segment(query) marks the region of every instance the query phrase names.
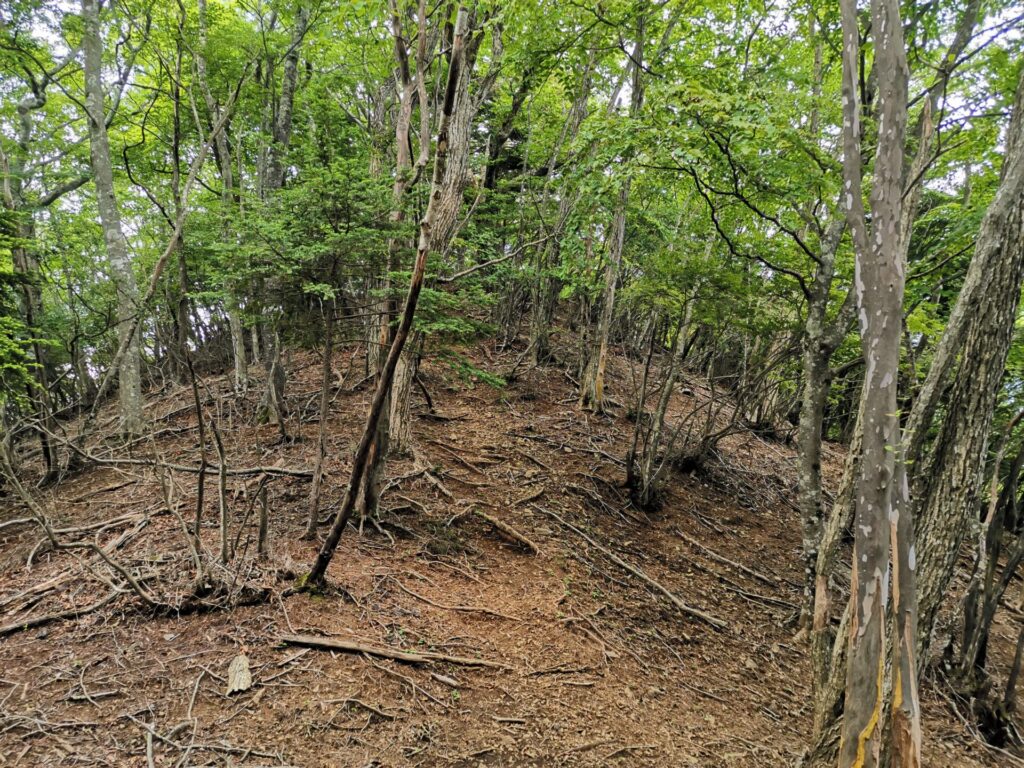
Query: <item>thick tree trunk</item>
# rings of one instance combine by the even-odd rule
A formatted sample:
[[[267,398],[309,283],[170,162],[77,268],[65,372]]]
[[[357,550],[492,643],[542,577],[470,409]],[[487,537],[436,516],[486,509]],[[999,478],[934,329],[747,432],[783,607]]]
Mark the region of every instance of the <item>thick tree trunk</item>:
[[[417,372],[420,350],[423,340],[421,332],[414,332],[398,362],[393,383],[390,407],[390,454],[395,455],[407,455],[412,451],[411,406],[412,385]]]
[[[968,272],[950,320],[951,329],[941,340],[925,386],[933,393],[944,389],[939,383],[959,360],[950,390],[944,400],[946,417],[915,478],[914,490],[920,512],[917,558],[920,583],[920,621],[919,638],[922,662],[926,659],[934,623],[951,578],[962,541],[977,510],[978,493],[994,407],[1001,386],[1016,317],[1024,268],[1024,77],[1018,85],[999,188],[983,220]],[[918,399],[921,414],[911,420],[920,432],[908,438],[908,445],[921,445],[935,405],[924,399],[924,387]]]
[[[138,289],[121,224],[120,214],[116,197],[105,114],[102,74],[102,37],[97,0],[82,0],[84,68],[92,169],[101,226],[117,293],[119,346],[126,346],[124,356],[119,365],[119,401],[120,429],[127,435],[140,435],[143,429],[141,385],[141,355],[134,317],[137,310]]]

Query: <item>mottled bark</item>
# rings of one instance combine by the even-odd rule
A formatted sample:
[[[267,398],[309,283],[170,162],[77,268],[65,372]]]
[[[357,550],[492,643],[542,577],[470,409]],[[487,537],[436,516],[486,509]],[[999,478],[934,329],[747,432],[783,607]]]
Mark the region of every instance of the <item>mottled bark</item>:
[[[916,690],[913,629],[916,618],[913,544],[905,539],[910,527],[909,497],[903,473],[897,405],[905,269],[900,244],[904,140],[907,118],[908,69],[897,0],[872,0],[871,21],[877,81],[879,126],[870,199],[871,219],[869,226],[862,197],[861,118],[859,83],[860,40],[856,0],[842,0],[843,68],[843,165],[848,223],[856,255],[855,287],[859,312],[862,353],[866,364],[861,466],[855,482],[855,515],[850,618],[844,712],[838,765],[871,768],[880,764],[883,747],[884,680],[887,648],[886,631],[891,552],[892,586],[895,599],[892,728],[894,764],[907,768],[920,766],[920,718]]]

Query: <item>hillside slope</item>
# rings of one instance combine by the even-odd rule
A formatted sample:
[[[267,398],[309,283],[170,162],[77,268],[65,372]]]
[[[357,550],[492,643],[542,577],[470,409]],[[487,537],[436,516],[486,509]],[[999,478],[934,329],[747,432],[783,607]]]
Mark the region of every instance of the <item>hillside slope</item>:
[[[382,523],[346,532],[329,576],[338,589],[324,596],[282,595],[312,559],[316,545],[302,540],[309,483],[304,477],[273,475],[267,479],[271,557],[254,556],[258,474],[226,476],[232,531],[240,532],[231,582],[248,585],[254,604],[221,611],[193,603],[187,616],[153,616],[134,595],[119,594],[95,611],[23,630],[31,619],[94,604],[110,592],[97,577],[82,576],[88,552],[51,551],[26,513],[16,497],[0,498],[0,623],[8,628],[0,650],[0,765],[154,765],[437,766],[524,765],[781,766],[793,763],[810,732],[809,666],[789,623],[799,598],[799,525],[791,502],[795,456],[792,448],[748,433],[727,438],[707,468],[670,476],[662,509],[646,516],[625,503],[620,464],[633,429],[623,406],[604,417],[578,412],[570,383],[558,369],[535,369],[504,390],[464,380],[444,362],[427,360],[422,373],[436,412],[416,405],[416,456],[390,462]],[[162,594],[188,592],[192,557],[177,517],[166,513],[167,499],[189,520],[196,505],[195,473],[171,472],[166,498],[148,456],[186,467],[200,461],[191,393],[181,388],[149,399],[146,416],[156,424],[155,441],[132,447],[137,464],[121,461],[129,450],[97,442],[89,451],[119,463],[92,467],[52,489],[34,492],[61,536],[104,546]],[[219,420],[229,468],[310,468],[316,444],[319,360],[306,352],[291,355],[291,410],[301,439],[282,445],[273,426],[252,426],[256,395],[238,401],[225,377],[205,380],[208,413]],[[925,693],[926,765],[937,767],[998,765],[929,686]],[[336,503],[370,393],[338,387],[331,403],[325,501]],[[420,664],[281,643],[282,636],[302,634],[491,662],[483,667],[444,661]],[[243,693],[225,695],[229,664],[241,652],[250,662],[254,685]],[[216,553],[218,503],[216,474],[207,477],[204,541]],[[466,352],[481,369],[507,370],[511,361],[482,346]],[[615,358],[610,376],[612,396],[627,400],[628,363]],[[671,404],[675,416],[693,409],[704,394],[697,380]],[[718,628],[680,608],[638,576],[638,572],[720,624]],[[534,554],[475,511],[508,525],[538,548]],[[841,453],[830,448],[826,477],[835,482]]]

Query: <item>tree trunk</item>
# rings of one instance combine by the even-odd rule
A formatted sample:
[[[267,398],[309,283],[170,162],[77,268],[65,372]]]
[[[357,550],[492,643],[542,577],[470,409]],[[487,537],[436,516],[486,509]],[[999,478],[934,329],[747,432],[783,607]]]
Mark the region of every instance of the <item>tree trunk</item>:
[[[363,482],[368,457],[400,356],[410,333],[426,269],[427,258],[430,252],[435,210],[440,196],[440,188],[445,175],[449,138],[448,127],[455,105],[458,78],[464,63],[464,48],[468,14],[461,4],[458,9],[447,82],[438,132],[434,171],[427,209],[420,223],[417,253],[405,306],[372,400],[363,433],[355,453],[347,491],[335,517],[329,534],[322,546],[304,584],[310,588],[316,588],[323,584],[327,570],[345,528],[351,516]]]
[[[102,37],[97,0],[82,0],[84,68],[92,169],[100,221],[117,293],[119,346],[127,344],[119,369],[119,405],[120,427],[125,435],[140,435],[143,429],[141,385],[141,357],[138,337],[133,319],[137,310],[138,289],[121,224],[120,214],[115,192],[105,113],[102,74]]]
[[[227,285],[225,299],[227,306],[227,313],[231,335],[234,369],[234,389],[237,394],[246,395],[248,388],[248,368],[243,327],[238,299],[232,286]],[[227,242],[233,239],[228,212],[235,203],[235,175],[233,170],[231,153],[226,129],[215,134],[214,149],[221,179],[221,203],[224,220],[223,236]],[[222,108],[214,96],[209,84],[205,54],[207,43],[207,0],[198,0],[199,47],[193,51],[198,80],[211,124],[215,125],[221,118]],[[238,200],[239,214],[242,214],[240,194]],[[241,165],[238,181],[241,186]],[[241,163],[241,151],[238,157]]]
[[[643,509],[650,509],[657,502],[657,459],[662,439],[666,414],[674,389],[679,363],[679,349],[680,341],[689,322],[692,304],[692,300],[681,313],[673,333],[658,403],[654,414],[641,459],[639,488],[636,497],[638,505]]]
[[[280,189],[284,184],[285,161],[291,138],[294,101],[298,80],[298,67],[302,43],[307,33],[310,14],[309,8],[304,4],[300,4],[297,11],[290,45],[284,59],[280,95],[277,105],[277,114],[272,126],[265,185],[265,192],[272,192]],[[264,411],[272,423],[276,423],[283,438],[287,439],[285,390],[287,385],[287,372],[282,364],[280,332],[280,318],[275,310],[263,331],[264,363],[267,379],[267,388],[263,400]]]
[[[984,217],[968,272],[950,318],[950,328],[939,343],[933,364],[911,419],[919,432],[908,437],[907,445],[921,445],[935,405],[923,393],[943,391],[940,382],[959,360],[951,388],[944,399],[946,416],[929,451],[929,461],[922,462],[916,475],[914,488],[920,513],[917,557],[921,591],[919,640],[922,661],[926,659],[935,618],[948,588],[961,544],[977,508],[978,491],[987,449],[989,428],[1002,380],[1014,328],[1024,270],[1024,77],[1018,86],[998,192]]]
[[[396,169],[392,192],[392,208],[389,219],[395,226],[405,220],[404,204],[406,196],[428,162],[430,147],[430,108],[426,88],[426,76],[432,44],[428,39],[426,2],[420,0],[417,13],[417,41],[414,78],[410,65],[401,19],[396,2],[391,2],[392,24],[396,60],[401,88],[395,129]],[[370,451],[360,512],[364,517],[377,514],[381,486],[393,429],[392,416],[403,417],[402,404],[396,410],[394,406],[395,394],[390,387],[385,394],[385,401]],[[404,243],[402,238],[393,235],[388,242],[388,257],[380,287],[382,296],[377,304],[376,323],[371,323],[371,331],[378,335],[368,343],[376,348],[374,355],[368,354],[371,374],[380,378],[385,350],[389,349],[393,339],[392,318],[394,309],[391,295],[391,272],[399,267]],[[410,140],[414,101],[420,102],[420,147],[414,170]],[[411,438],[407,421],[397,425],[408,443]],[[404,370],[403,362],[408,363],[408,351],[399,360],[399,371]]]
[[[798,483],[798,504],[801,515],[805,581],[805,592],[800,621],[801,629],[808,630],[813,620],[814,587],[819,545],[822,532],[822,514],[821,458],[824,412],[830,389],[831,376],[829,368],[831,357],[847,332],[855,305],[852,292],[848,294],[835,319],[829,322],[827,313],[834,275],[836,254],[845,228],[841,205],[836,218],[822,235],[818,267],[811,285],[804,331],[802,366],[803,385],[797,435],[798,453],[797,479]]]
[[[326,307],[323,361],[322,367],[317,446],[317,456],[314,466],[312,484],[309,500],[309,513],[307,527],[304,538],[311,539],[315,537],[319,519],[319,505],[323,475],[323,464],[327,454],[326,437],[326,428],[329,412],[332,370],[334,321],[336,309],[336,300],[332,297]],[[335,270],[332,268],[331,280],[333,284]]]
[[[845,702],[839,754],[839,767],[854,766],[869,768],[880,765],[883,749],[888,590],[891,564],[894,608],[892,740],[894,763],[902,768],[920,767],[920,723],[914,654],[916,619],[913,543],[906,540],[910,525],[909,499],[900,449],[897,404],[905,269],[899,233],[901,219],[903,151],[907,114],[908,69],[897,0],[878,0],[872,3],[872,29],[878,86],[879,120],[884,129],[877,139],[871,195],[871,222],[869,228],[862,198],[861,115],[859,84],[860,38],[856,0],[842,0],[843,62],[843,162],[847,215],[856,257],[855,284],[859,311],[862,349],[866,367],[862,459],[855,485],[855,521]]]
[[[408,455],[412,450],[411,407],[411,397],[413,381],[417,373],[419,357],[423,340],[422,333],[414,332],[397,365],[392,391],[390,407],[390,454],[395,455]]]
[[[580,407],[601,413],[604,403],[604,383],[610,332],[614,311],[616,291],[624,246],[626,217],[631,184],[631,177],[623,179],[608,238],[608,259],[606,264],[599,319],[592,333],[587,356],[587,361],[581,381]],[[641,13],[638,19],[637,36],[630,59],[632,63],[632,88],[630,108],[630,119],[638,118],[644,100],[643,78],[645,31],[645,14]]]

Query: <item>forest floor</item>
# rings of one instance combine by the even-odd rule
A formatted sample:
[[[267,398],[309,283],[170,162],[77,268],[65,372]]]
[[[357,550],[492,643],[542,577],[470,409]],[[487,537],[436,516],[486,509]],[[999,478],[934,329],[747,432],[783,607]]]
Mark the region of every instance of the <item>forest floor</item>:
[[[338,588],[322,596],[282,594],[313,559],[317,547],[301,538],[307,514],[308,478],[273,475],[268,480],[271,557],[261,562],[252,551],[256,475],[226,476],[238,580],[267,588],[271,597],[254,605],[160,617],[127,592],[83,616],[23,629],[31,618],[97,603],[110,588],[87,574],[88,552],[50,551],[36,525],[9,523],[29,516],[15,496],[0,498],[0,624],[9,627],[0,642],[0,765],[467,766],[788,766],[803,750],[811,728],[809,659],[791,624],[800,596],[799,525],[794,500],[795,452],[792,446],[745,432],[726,438],[710,462],[698,472],[670,472],[662,508],[640,514],[622,493],[622,462],[633,428],[624,404],[599,417],[578,411],[569,379],[557,366],[531,370],[502,390],[478,381],[445,358],[430,357],[422,369],[435,413],[414,393],[416,457],[389,462],[383,526],[346,531],[328,576]],[[186,593],[192,565],[181,523],[166,508],[153,467],[121,462],[92,468],[36,495],[66,536],[100,543],[162,595]],[[312,467],[316,446],[320,358],[302,351],[289,359],[293,442],[280,442],[274,426],[252,424],[259,387],[243,400],[233,396],[227,376],[207,375],[203,387],[208,413],[218,417],[229,467]],[[371,392],[366,383],[352,391],[363,366],[344,351],[330,411],[324,507],[336,508]],[[985,749],[935,683],[924,685],[925,764],[934,768],[1009,765],[1012,758]],[[155,437],[134,447],[135,454],[187,466],[200,463],[191,390],[180,386],[151,396],[146,409]],[[282,636],[301,634],[491,662],[497,667],[445,662],[407,664],[378,656],[285,645]],[[719,629],[682,611],[609,557],[610,553],[725,625]],[[490,341],[463,351],[475,366],[498,374],[509,369],[519,352],[496,353]],[[670,408],[673,421],[693,411],[708,393],[698,378],[687,375]],[[171,497],[185,519],[194,515],[196,474],[174,472]],[[614,357],[608,382],[612,399],[628,403],[634,374],[626,360]],[[254,682],[245,692],[226,695],[229,663],[241,652],[248,657]],[[204,541],[217,552],[217,474],[207,476]],[[1003,670],[1017,628],[999,624],[993,651]],[[472,511],[498,519],[534,542],[534,554]],[[841,471],[842,451],[829,445],[824,474],[833,488]],[[129,456],[125,446],[97,442],[89,451],[108,458]]]

